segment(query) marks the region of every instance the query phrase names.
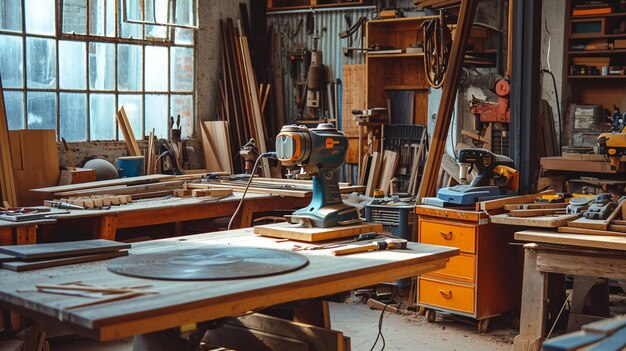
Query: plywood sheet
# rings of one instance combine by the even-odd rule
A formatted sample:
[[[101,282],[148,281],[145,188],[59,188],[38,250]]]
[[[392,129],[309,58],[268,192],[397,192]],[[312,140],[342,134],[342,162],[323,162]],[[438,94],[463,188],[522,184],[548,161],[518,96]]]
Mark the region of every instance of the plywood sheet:
[[[4,253],[28,260],[34,259],[69,256],[72,255],[83,255],[104,252],[116,251],[130,248],[130,244],[128,244],[102,239],[96,239],[92,240],[86,240],[69,242],[51,243],[42,244],[22,245],[0,246],[0,253]]]
[[[49,193],[56,193],[72,191],[85,189],[89,189],[112,186],[119,185],[134,185],[151,183],[155,183],[163,180],[176,179],[178,178],[176,176],[160,174],[153,175],[141,176],[135,177],[114,179],[92,182],[76,184],[72,184],[43,188],[33,189],[30,191]]]
[[[352,64],[350,65],[343,65],[342,76],[342,124],[341,129],[347,136],[352,137],[358,136],[358,128],[357,121],[353,119],[352,110],[355,109],[363,109],[367,108],[365,91],[366,73],[366,64]]]
[[[356,225],[344,226],[339,226],[328,228],[302,228],[289,223],[279,223],[259,226],[254,226],[254,233],[259,235],[282,238],[310,242],[322,241],[355,236],[365,233],[372,232],[379,232],[383,229],[381,224],[365,223]]]
[[[14,261],[4,262],[1,264],[2,268],[18,272],[40,269],[87,262],[99,261],[128,255],[128,251],[114,251],[110,252],[107,252],[95,254],[61,258],[48,259],[33,261]]]
[[[558,233],[542,231],[527,230],[515,233],[515,240],[541,243],[545,243],[576,246],[584,247],[626,251],[626,237],[592,235],[576,234]]]

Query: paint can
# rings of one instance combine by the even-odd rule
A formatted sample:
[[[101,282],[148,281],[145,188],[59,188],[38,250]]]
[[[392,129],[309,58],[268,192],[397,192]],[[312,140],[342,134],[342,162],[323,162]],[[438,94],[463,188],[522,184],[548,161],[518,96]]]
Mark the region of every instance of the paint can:
[[[140,176],[144,174],[144,156],[125,156],[117,158],[117,165],[119,172],[120,178],[129,177],[133,177]]]

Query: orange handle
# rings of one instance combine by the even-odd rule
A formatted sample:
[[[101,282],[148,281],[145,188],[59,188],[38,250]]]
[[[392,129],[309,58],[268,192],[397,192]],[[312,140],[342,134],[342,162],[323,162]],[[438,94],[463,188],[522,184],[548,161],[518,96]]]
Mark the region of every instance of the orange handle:
[[[446,233],[444,232],[440,232],[440,235],[446,240],[451,240],[453,235],[452,231],[450,231]]]
[[[351,254],[354,253],[365,252],[369,251],[376,250],[378,247],[376,243],[370,243],[372,244],[353,246],[349,246],[344,248],[336,249],[332,251],[331,250],[332,255],[338,256]]]
[[[448,290],[448,291],[443,290],[439,290],[440,294],[446,299],[451,299],[452,295],[452,291]]]

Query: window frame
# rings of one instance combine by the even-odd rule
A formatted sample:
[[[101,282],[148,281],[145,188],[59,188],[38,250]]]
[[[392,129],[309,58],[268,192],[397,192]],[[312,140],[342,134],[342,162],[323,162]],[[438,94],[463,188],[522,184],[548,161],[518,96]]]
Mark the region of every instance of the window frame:
[[[21,7],[21,26],[19,32],[0,28],[0,35],[21,38],[22,63],[22,88],[3,87],[4,92],[22,92],[23,115],[21,117],[24,130],[28,128],[28,92],[54,93],[56,109],[55,116],[55,130],[60,141],[61,119],[61,94],[68,93],[79,93],[85,95],[85,140],[76,142],[89,142],[99,140],[91,138],[91,121],[90,98],[92,94],[109,94],[114,96],[115,109],[117,112],[120,96],[126,95],[141,95],[142,108],[141,117],[141,131],[135,131],[136,138],[141,139],[150,133],[146,131],[146,95],[167,95],[167,115],[171,115],[172,100],[177,96],[191,97],[192,108],[190,137],[194,137],[197,125],[196,80],[197,64],[196,53],[197,33],[193,31],[193,39],[191,43],[176,43],[176,27],[164,27],[166,31],[166,38],[146,37],[147,27],[151,24],[132,24],[141,25],[142,39],[120,37],[120,33],[122,29],[121,6],[126,0],[115,0],[114,19],[115,17],[114,36],[96,35],[90,33],[90,6],[93,0],[85,0],[86,12],[85,34],[69,33],[63,33],[63,7],[65,0],[54,0],[55,11],[54,26],[55,34],[35,34],[26,32],[26,0],[18,0]],[[27,55],[27,38],[51,39],[55,41],[55,88],[28,88]],[[59,45],[60,41],[71,41],[85,43],[85,89],[60,88],[60,77]],[[112,90],[91,89],[89,84],[90,66],[89,48],[91,43],[104,43],[113,44],[114,50],[114,83]],[[141,65],[142,75],[140,91],[119,90],[118,83],[118,58],[119,46],[123,44],[141,46]],[[167,84],[167,89],[163,91],[149,91],[145,89],[146,46],[163,47],[167,48],[168,63]],[[173,91],[171,75],[172,61],[172,49],[176,47],[193,49],[192,61],[193,69],[191,90],[187,92]],[[113,140],[121,140],[120,129],[115,117],[111,116],[115,128]],[[166,126],[168,121],[162,121]],[[112,141],[108,139],[102,141]]]

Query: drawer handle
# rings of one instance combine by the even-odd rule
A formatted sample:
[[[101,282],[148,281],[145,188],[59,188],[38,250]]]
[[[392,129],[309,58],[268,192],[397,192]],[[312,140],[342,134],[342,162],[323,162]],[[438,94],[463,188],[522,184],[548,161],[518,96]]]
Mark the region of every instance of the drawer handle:
[[[447,291],[443,290],[439,290],[440,294],[446,299],[451,299],[452,297],[452,291],[450,290]]]
[[[452,231],[448,231],[450,232],[445,233],[447,232],[440,232],[440,235],[446,240],[451,240],[453,235]]]

